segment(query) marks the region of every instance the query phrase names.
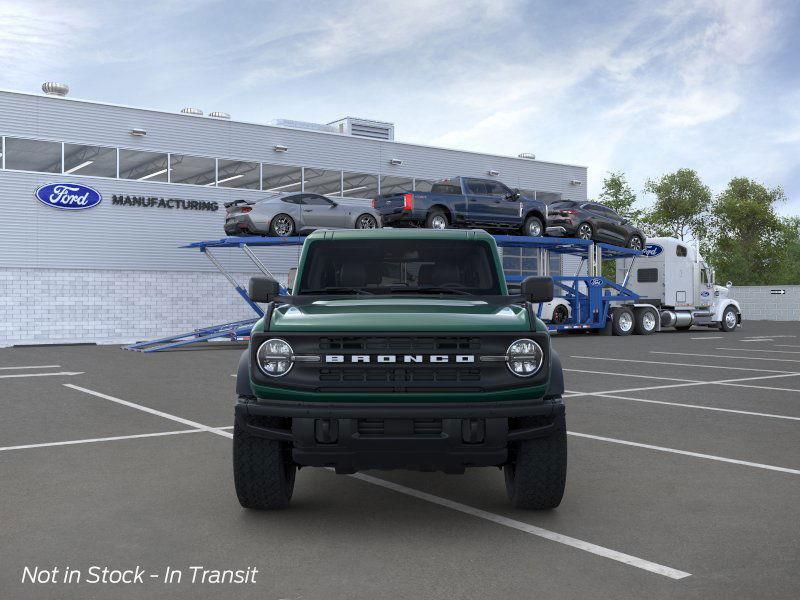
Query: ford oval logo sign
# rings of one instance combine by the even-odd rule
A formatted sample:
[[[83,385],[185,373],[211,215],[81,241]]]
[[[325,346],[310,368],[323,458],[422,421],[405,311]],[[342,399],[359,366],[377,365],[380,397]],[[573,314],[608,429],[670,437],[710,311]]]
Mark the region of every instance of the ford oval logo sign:
[[[657,244],[647,244],[642,252],[643,256],[651,257],[655,257],[663,252],[663,247]]]
[[[710,292],[708,291],[702,291],[700,295],[702,296],[700,297],[708,297],[710,296]]]
[[[102,201],[102,195],[97,191],[92,188],[80,184],[66,183],[57,183],[40,186],[35,193],[36,198],[45,205],[64,210],[79,210],[94,207]]]
[[[603,282],[603,280],[599,278],[594,278],[589,280],[589,285],[592,286],[602,286]]]

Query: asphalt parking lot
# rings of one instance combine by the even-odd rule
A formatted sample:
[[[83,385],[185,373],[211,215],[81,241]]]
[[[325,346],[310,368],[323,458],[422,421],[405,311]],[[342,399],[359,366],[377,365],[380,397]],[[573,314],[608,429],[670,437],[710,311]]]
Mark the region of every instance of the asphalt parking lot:
[[[348,477],[317,469],[300,470],[291,509],[270,514],[241,510],[234,494],[230,457],[234,372],[241,347],[217,347],[145,355],[106,346],[31,347],[0,349],[0,598],[265,598],[300,599],[379,598],[704,598],[799,598],[800,587],[800,323],[749,322],[733,334],[704,329],[642,337],[561,336],[554,341],[566,370],[569,473],[563,505],[547,514],[511,509],[498,469],[475,469],[463,476],[383,471]],[[24,567],[87,569],[91,565],[147,570],[142,584],[22,583]],[[218,569],[258,569],[255,583],[189,583],[190,566]],[[181,583],[163,583],[166,568],[183,572]]]

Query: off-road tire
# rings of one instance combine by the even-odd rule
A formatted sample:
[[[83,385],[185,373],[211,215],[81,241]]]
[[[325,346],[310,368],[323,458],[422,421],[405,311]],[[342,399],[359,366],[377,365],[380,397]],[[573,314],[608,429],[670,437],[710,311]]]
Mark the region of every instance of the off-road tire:
[[[294,221],[290,216],[283,213],[274,216],[270,222],[269,235],[275,237],[288,237],[293,235],[296,230],[296,225]],[[280,223],[281,218],[288,220],[289,226],[288,232],[278,232],[276,229],[276,223]]]
[[[628,308],[623,307],[614,310],[612,322],[612,334],[616,336],[626,336],[631,334],[634,330],[635,320],[633,312]],[[629,323],[627,319],[630,319]]]
[[[649,335],[656,332],[658,325],[657,320],[659,318],[653,310],[644,308],[642,309],[636,309],[634,313],[634,333],[638,335]],[[653,320],[648,322],[648,318]]]
[[[724,332],[732,332],[737,328],[738,324],[738,320],[736,316],[737,315],[736,311],[732,306],[728,306],[723,312],[722,319],[719,326],[719,329]],[[733,314],[731,321],[732,324],[729,324],[729,313]]]
[[[567,436],[564,416],[560,415],[555,418],[555,427],[550,436],[515,442],[510,450],[513,459],[504,466],[504,471],[507,493],[513,505],[517,508],[533,510],[547,510],[559,506],[563,497],[566,479],[567,463]]]
[[[284,509],[288,506],[293,493],[296,471],[296,466],[291,459],[291,452],[289,444],[252,435],[243,429],[237,419],[234,424],[233,439],[233,466],[236,494],[242,507],[251,509],[264,510]],[[281,426],[274,419],[263,418],[257,423],[266,426]]]
[[[443,210],[439,209],[433,209],[429,211],[426,218],[425,227],[429,229],[443,229],[440,227],[435,227],[434,224],[435,220],[440,219],[444,219],[445,224],[443,228],[449,227],[450,223],[449,219],[447,215]]]
[[[542,221],[539,217],[533,215],[526,218],[522,230],[522,235],[532,237],[541,237],[545,235],[545,229],[544,225]],[[537,224],[539,233],[533,236],[531,234],[531,229],[535,229]]]

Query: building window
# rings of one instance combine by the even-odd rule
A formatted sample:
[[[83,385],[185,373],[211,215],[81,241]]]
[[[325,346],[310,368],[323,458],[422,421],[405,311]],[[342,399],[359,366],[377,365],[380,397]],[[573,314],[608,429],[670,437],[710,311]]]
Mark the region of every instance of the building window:
[[[258,190],[260,185],[260,167],[259,163],[219,159],[218,164],[217,186],[224,187],[250,189]]]
[[[215,184],[216,164],[216,160],[212,158],[200,157],[177,154],[170,154],[170,183],[176,183],[211,186]]]
[[[363,174],[347,172],[343,172],[343,189],[342,194],[344,197],[357,198],[375,198],[378,194],[378,177],[375,175]]]
[[[341,171],[335,171],[305,167],[304,172],[304,192],[313,193],[324,195],[341,196]]]
[[[413,191],[414,182],[412,178],[391,176],[386,175],[380,178],[380,194],[399,194]]]
[[[117,148],[70,144],[66,143],[64,147],[64,174],[70,174],[116,178],[117,174]]]
[[[414,191],[425,192],[430,192],[435,181],[436,180],[422,179],[414,179]]]
[[[143,180],[155,182],[168,182],[168,158],[167,154],[160,153],[121,149],[119,152],[119,177],[124,179],[139,180]]]
[[[300,192],[302,185],[302,169],[298,167],[280,165],[262,164],[262,190],[272,192]]]
[[[35,171],[49,173],[62,173],[62,143],[6,137],[5,142],[5,169]]]

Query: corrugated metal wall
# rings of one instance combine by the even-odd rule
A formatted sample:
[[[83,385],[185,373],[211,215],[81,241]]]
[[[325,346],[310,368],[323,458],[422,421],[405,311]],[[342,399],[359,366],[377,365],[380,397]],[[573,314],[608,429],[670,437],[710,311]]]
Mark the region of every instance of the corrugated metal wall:
[[[378,174],[435,179],[455,175],[484,177],[490,168],[501,172],[498,178],[510,186],[559,193],[568,199],[586,199],[586,168],[300,130],[128,108],[74,100],[0,91],[0,135],[168,152]],[[199,252],[177,249],[182,243],[223,237],[224,202],[238,198],[259,197],[263,192],[245,190],[0,170],[0,233],[3,266],[10,267],[156,270],[205,270],[213,268]],[[98,190],[105,198],[98,207],[81,211],[62,211],[48,207],[34,200],[34,190],[40,185],[62,181],[82,183]],[[218,202],[221,210],[214,212],[111,205],[113,194],[152,196]],[[281,273],[296,261],[297,249],[270,250],[268,263]],[[251,270],[252,266],[236,252],[220,253],[233,270]],[[130,136],[133,127],[147,130],[146,137]],[[272,149],[277,143],[289,148],[281,154]],[[402,159],[403,165],[389,166],[389,159]],[[580,186],[569,183],[573,180],[583,182]]]

